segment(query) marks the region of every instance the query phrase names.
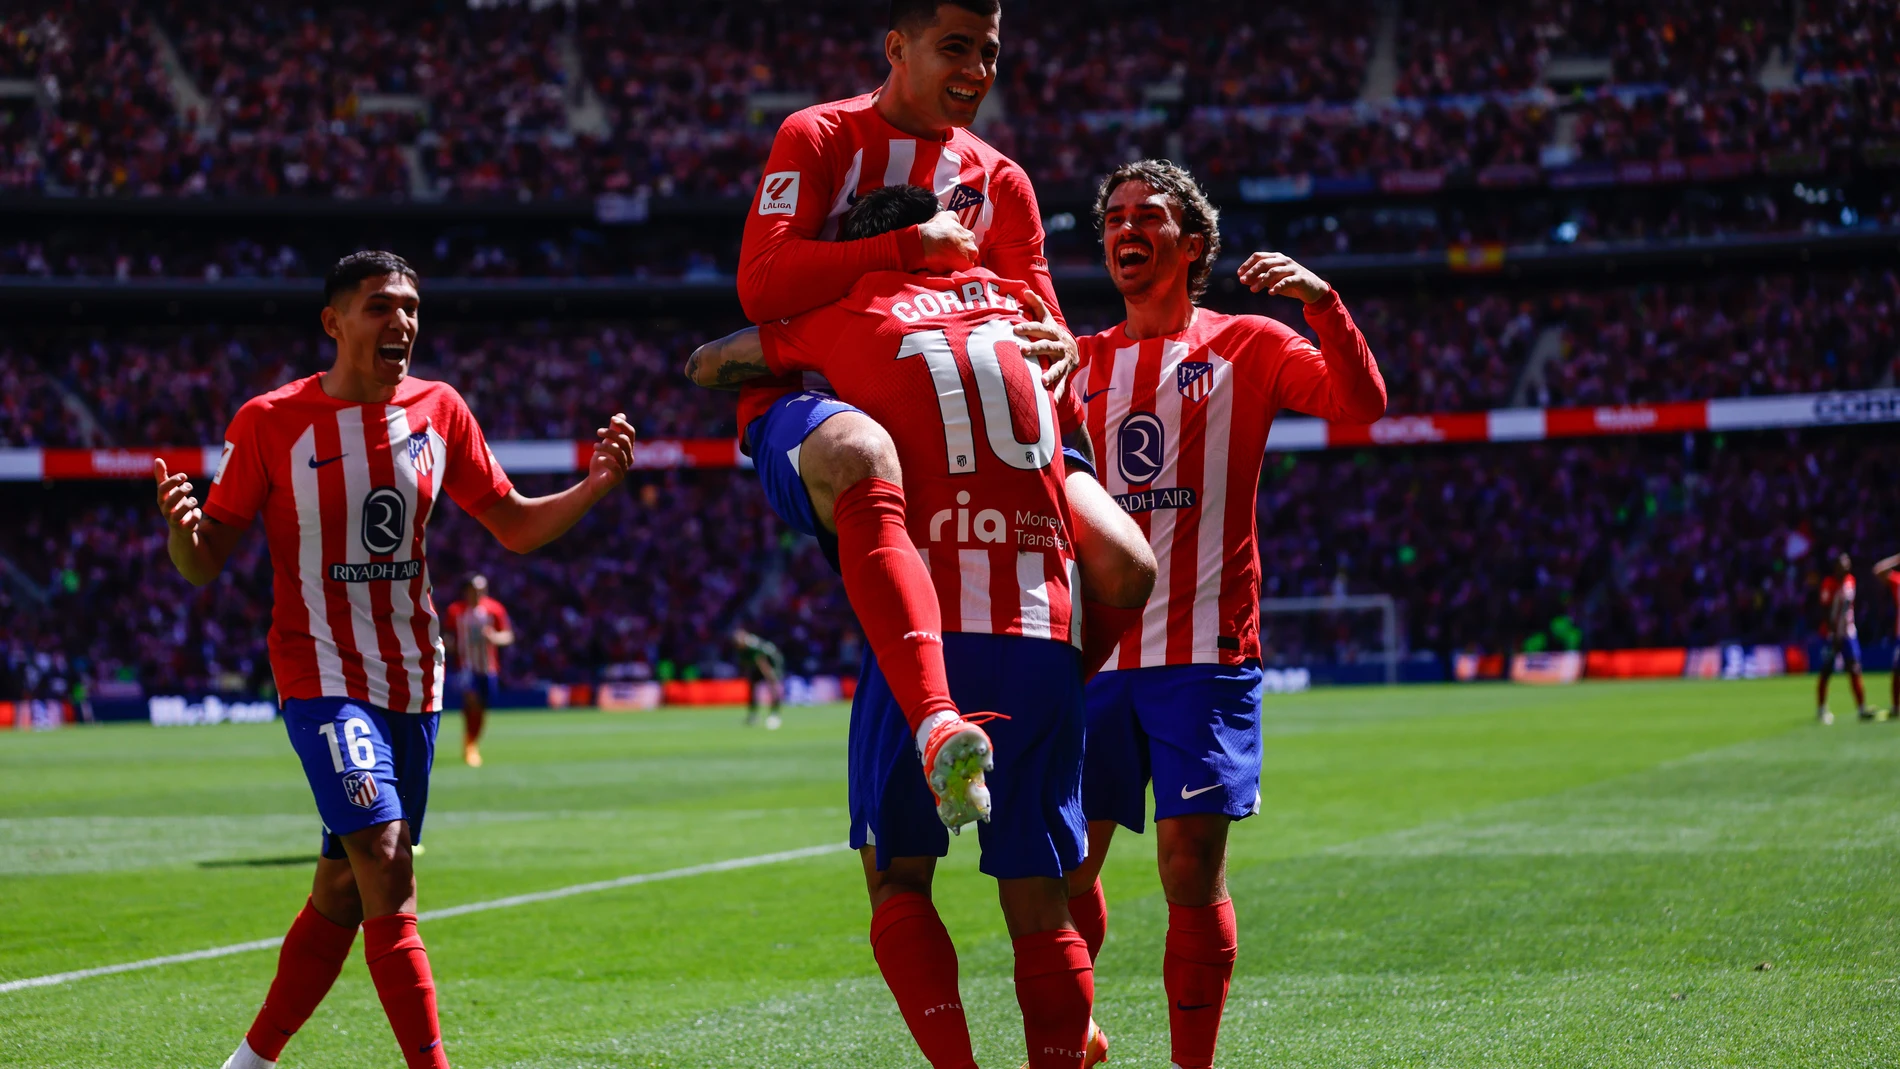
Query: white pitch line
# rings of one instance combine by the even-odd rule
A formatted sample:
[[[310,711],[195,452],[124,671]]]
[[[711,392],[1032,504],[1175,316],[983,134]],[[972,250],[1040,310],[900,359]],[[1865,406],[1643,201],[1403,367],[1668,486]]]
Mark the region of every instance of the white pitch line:
[[[732,859],[650,873],[635,874],[613,879],[421,912],[418,920],[429,921],[562,899],[572,896],[810,858],[850,850],[849,844],[837,843]],[[52,986],[85,979],[281,947],[283,937],[277,937],[112,965],[1,982],[0,993],[38,987]]]

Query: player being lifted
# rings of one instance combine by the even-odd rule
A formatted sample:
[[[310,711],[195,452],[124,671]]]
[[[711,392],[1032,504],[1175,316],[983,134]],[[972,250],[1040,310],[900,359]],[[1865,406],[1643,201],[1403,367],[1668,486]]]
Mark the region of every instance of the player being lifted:
[[[515,637],[507,612],[500,602],[488,594],[488,580],[478,573],[464,583],[463,595],[446,610],[449,635],[458,669],[455,675],[455,691],[459,694],[464,721],[464,760],[470,767],[481,767],[483,760],[478,746],[488,708],[497,699],[500,685],[499,649],[514,644]]]
[[[750,726],[758,723],[759,703],[757,693],[760,684],[765,685],[769,697],[768,712],[764,725],[769,731],[781,727],[780,710],[784,696],[784,655],[776,644],[742,628],[733,632],[732,643],[741,662],[742,676],[747,684],[747,715],[745,723]]]
[[[1844,663],[1856,701],[1859,720],[1874,720],[1875,714],[1867,707],[1861,671],[1861,654],[1856,621],[1856,586],[1850,555],[1843,551],[1836,559],[1836,573],[1823,579],[1820,589],[1820,599],[1824,614],[1821,631],[1826,648],[1819,669],[1816,717],[1821,725],[1831,725],[1835,720],[1827,705],[1827,692],[1836,661]]]
[[[1385,385],[1368,346],[1333,289],[1309,270],[1278,253],[1255,253],[1239,269],[1239,280],[1252,290],[1301,299],[1319,346],[1270,317],[1224,315],[1198,306],[1220,246],[1217,212],[1191,175],[1171,162],[1150,160],[1121,166],[1103,180],[1095,206],[1109,274],[1125,300],[1126,322],[1081,341],[1086,421],[1106,487],[1143,528],[1160,568],[1140,626],[1089,685],[1084,801],[1091,841],[1086,862],[1070,875],[1071,911],[1096,954],[1106,933],[1107,907],[1098,877],[1117,824],[1142,832],[1147,782],[1153,781],[1159,871],[1170,914],[1162,969],[1177,1069],[1210,1069],[1236,952],[1236,921],[1224,876],[1230,822],[1258,811],[1262,681],[1258,632],[1259,574],[1255,501],[1270,424],[1280,408],[1349,423],[1372,423],[1386,408]]]
[[[248,401],[232,419],[220,463],[201,505],[188,478],[155,463],[158,502],[168,524],[170,558],[180,573],[197,587],[214,582],[247,527],[261,514],[275,575],[269,649],[286,728],[313,793],[324,831],[311,895],[284,938],[277,969],[262,1009],[226,1069],[269,1069],[333,984],[361,926],[369,972],[408,1066],[446,1068],[429,961],[418,933],[412,845],[420,842],[444,683],[444,649],[429,592],[424,527],[444,493],[514,551],[527,553],[560,537],[622,480],[632,458],[634,430],[618,413],[602,428],[584,480],[557,495],[528,499],[514,490],[461,396],[451,387],[407,374],[419,327],[418,275],[403,259],[387,252],[361,252],[342,258],[327,274],[322,325],[338,347],[334,367]]]
[[[892,72],[875,93],[804,109],[786,119],[777,134],[745,227],[738,281],[739,297],[750,320],[762,324],[792,317],[842,299],[867,272],[928,270],[941,274],[979,265],[1028,285],[1054,314],[1045,321],[1019,323],[1017,341],[1025,355],[1050,363],[1042,383],[1060,394],[1077,359],[1074,341],[1062,325],[1042,248],[1044,231],[1034,193],[1022,169],[968,131],[994,81],[1000,44],[1000,0],[892,0],[884,51]],[[957,710],[948,693],[941,648],[942,606],[905,527],[904,479],[887,428],[823,389],[805,390],[802,374],[758,382],[724,378],[703,350],[688,363],[688,375],[705,387],[741,387],[738,424],[770,504],[792,529],[817,536],[843,576],[846,593],[898,703],[913,724]],[[1079,473],[1071,497],[1089,622],[1087,656],[1101,657],[1134,622],[1152,581],[1145,548],[1099,487]],[[839,240],[841,218],[859,197],[892,184],[914,184],[934,192],[940,210],[920,223],[859,240]],[[950,723],[941,756],[952,763],[986,744],[975,725]]]
[[[879,661],[868,660],[853,705],[849,767],[853,846],[860,848],[873,909],[873,953],[921,1049],[936,1069],[972,1069],[975,1062],[958,989],[956,953],[929,898],[936,859],[947,854],[949,827],[981,818],[982,871],[996,878],[1015,953],[1015,977],[1031,1067],[1073,1069],[1105,1058],[1105,1042],[1090,1022],[1094,977],[1087,947],[1068,915],[1066,872],[1081,864],[1085,847],[1081,809],[1082,689],[1073,593],[1079,584],[1058,431],[1057,401],[1040,382],[1040,364],[1020,347],[1015,329],[1026,307],[1048,313],[1029,287],[977,268],[948,274],[872,271],[835,305],[713,342],[705,353],[729,379],[760,372],[822,372],[844,400],[891,431],[906,483],[906,523],[944,610],[943,645],[951,696],[957,708],[992,710],[993,768],[987,796],[949,790],[933,759],[953,710],[911,723]],[[842,237],[865,240],[928,220],[938,207],[930,188],[894,184],[863,194],[841,223]]]

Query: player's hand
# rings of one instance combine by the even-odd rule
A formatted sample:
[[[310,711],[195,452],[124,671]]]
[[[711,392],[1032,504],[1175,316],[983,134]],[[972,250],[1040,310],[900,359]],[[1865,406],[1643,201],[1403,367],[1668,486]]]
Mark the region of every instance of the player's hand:
[[[1029,343],[1019,345],[1025,356],[1040,360],[1045,370],[1042,377],[1043,385],[1054,396],[1060,396],[1064,386],[1080,365],[1079,347],[1073,335],[1056,319],[1043,300],[1032,291],[1025,290],[1023,296],[1026,309],[1036,317],[1036,322],[1017,324],[1015,334]]]
[[[196,533],[204,520],[199,501],[192,495],[192,485],[186,473],[170,474],[163,459],[154,459],[154,475],[157,485],[157,502],[170,530],[177,532]]]
[[[955,212],[943,211],[919,226],[925,268],[935,273],[944,274],[971,269],[977,264],[978,248],[974,234],[961,223]]]
[[[1240,266],[1238,273],[1239,281],[1255,293],[1267,292],[1271,295],[1297,298],[1307,304],[1318,303],[1332,293],[1332,287],[1309,269],[1283,254],[1274,252],[1255,252]]]
[[[611,418],[609,427],[597,428],[597,442],[590,460],[587,481],[597,492],[603,494],[617,486],[622,481],[633,462],[636,432],[623,413],[617,413]]]

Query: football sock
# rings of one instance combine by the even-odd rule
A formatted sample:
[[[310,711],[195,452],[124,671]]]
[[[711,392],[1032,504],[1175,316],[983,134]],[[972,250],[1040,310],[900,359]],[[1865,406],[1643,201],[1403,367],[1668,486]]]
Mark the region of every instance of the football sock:
[[[1865,710],[1866,706],[1865,692],[1862,679],[1858,674],[1850,675],[1850,683],[1856,699],[1857,710]]]
[[[884,901],[873,913],[870,935],[874,957],[920,1049],[934,1069],[975,1069],[972,1045],[958,987],[958,964],[955,948],[931,900],[923,894],[903,893]]]
[[[287,933],[281,946],[277,971],[268,990],[267,997],[246,1037],[251,1051],[266,1061],[277,1061],[290,1038],[301,1028],[334,984],[354,942],[357,929],[336,924],[321,915],[308,899]]]
[[[853,484],[836,498],[832,514],[838,537],[839,560],[846,592],[885,679],[913,731],[933,714],[958,712],[950,694],[943,653],[941,608],[930,574],[905,528],[905,499],[901,486],[883,479],[867,478]]]
[[[1181,1069],[1211,1069],[1222,1015],[1237,953],[1236,919],[1231,899],[1203,907],[1169,906],[1169,926],[1165,943],[1163,978],[1168,999],[1173,1062]]]
[[[449,1063],[442,1046],[432,972],[424,946],[417,930],[416,914],[399,913],[367,919],[364,923],[365,955],[375,988],[410,1069],[447,1069]]]
[[[1029,1069],[1079,1069],[1087,1043],[1094,991],[1092,964],[1083,937],[1070,928],[1028,934],[1014,940],[1016,994],[1023,1013]]]
[[[1102,884],[1098,878],[1087,892],[1069,898],[1069,911],[1077,931],[1085,941],[1091,962],[1097,960],[1105,940],[1108,918],[1108,908]]]
[[[1084,598],[1084,642],[1082,650],[1083,678],[1087,680],[1097,673],[1123,639],[1139,629],[1144,607],[1124,608],[1110,606]]]

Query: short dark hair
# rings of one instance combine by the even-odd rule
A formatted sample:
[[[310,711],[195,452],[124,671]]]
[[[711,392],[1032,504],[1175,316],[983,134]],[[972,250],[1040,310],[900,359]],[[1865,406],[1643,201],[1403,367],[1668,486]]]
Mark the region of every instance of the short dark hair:
[[[419,286],[419,274],[405,259],[388,251],[360,251],[345,256],[334,264],[325,277],[324,300],[326,305],[333,303],[338,294],[353,292],[365,279],[389,275],[402,275]]]
[[[1131,181],[1139,181],[1174,199],[1179,206],[1181,214],[1180,223],[1183,233],[1201,235],[1205,242],[1204,254],[1190,268],[1188,283],[1191,298],[1198,301],[1206,292],[1214,263],[1220,254],[1219,212],[1191,173],[1171,161],[1162,159],[1146,159],[1121,165],[1109,173],[1099,186],[1094,209],[1094,218],[1098,236],[1103,234],[1105,212],[1110,196],[1119,185]]]
[[[921,25],[931,25],[937,20],[939,7],[947,5],[955,6],[984,17],[1000,14],[1000,0],[891,0],[889,29],[909,32]]]
[[[927,222],[938,214],[940,208],[935,193],[921,186],[905,184],[882,187],[863,195],[840,221],[839,240],[861,240]]]

